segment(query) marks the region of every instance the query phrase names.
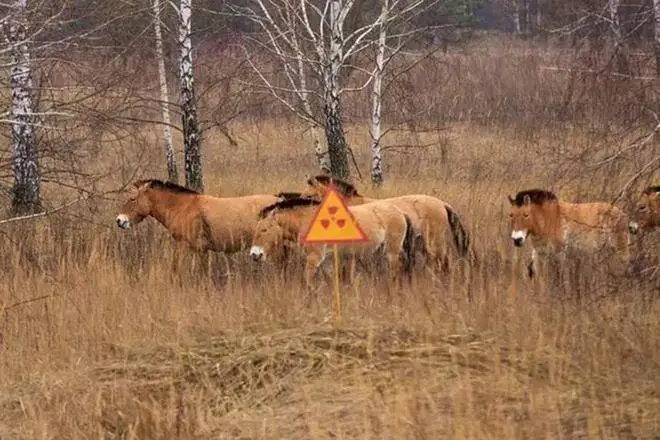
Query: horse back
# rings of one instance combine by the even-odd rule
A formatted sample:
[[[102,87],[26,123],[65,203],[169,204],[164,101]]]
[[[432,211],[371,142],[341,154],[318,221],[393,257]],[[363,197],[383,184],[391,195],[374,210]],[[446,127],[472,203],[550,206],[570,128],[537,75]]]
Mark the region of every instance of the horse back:
[[[269,205],[278,202],[278,197],[265,193],[264,195],[255,195],[219,198],[210,196],[200,196],[198,201],[199,211],[205,222],[215,251],[235,252],[250,244],[258,219],[259,211]]]
[[[375,201],[359,205],[349,206],[349,209],[362,230],[368,236],[370,244],[379,245],[389,240],[397,240],[405,235],[407,228],[407,222],[403,212],[397,206],[385,200],[375,200]]]
[[[605,202],[592,202],[577,204],[562,204],[561,209],[565,223],[563,228],[565,239],[570,243],[579,243],[579,247],[598,249],[604,245],[622,249],[626,249],[629,238],[627,229],[628,219],[627,214],[615,206]]]
[[[614,230],[627,229],[628,219],[627,214],[617,207],[609,203],[603,202],[591,202],[589,203],[581,203],[577,204],[563,203],[560,206],[562,214],[569,220],[577,224],[591,229]]]
[[[431,229],[438,232],[442,232],[447,228],[449,220],[447,209],[447,203],[435,197],[423,194],[409,195],[401,196],[386,200],[390,201],[410,218],[413,228],[423,233],[427,232]]]

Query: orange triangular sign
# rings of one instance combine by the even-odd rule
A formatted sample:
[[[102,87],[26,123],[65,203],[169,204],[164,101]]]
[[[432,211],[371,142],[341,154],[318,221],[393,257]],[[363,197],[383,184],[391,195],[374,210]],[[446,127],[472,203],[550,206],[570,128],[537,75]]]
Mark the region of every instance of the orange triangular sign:
[[[324,197],[302,241],[304,244],[323,243],[362,242],[368,241],[368,238],[362,230],[353,216],[341,195],[337,191],[333,185],[329,185],[326,189]]]

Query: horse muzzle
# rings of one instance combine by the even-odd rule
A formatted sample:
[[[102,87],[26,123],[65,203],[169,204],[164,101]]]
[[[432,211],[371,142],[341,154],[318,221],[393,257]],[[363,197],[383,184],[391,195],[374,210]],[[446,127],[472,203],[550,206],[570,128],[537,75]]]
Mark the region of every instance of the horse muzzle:
[[[119,228],[124,229],[128,229],[132,226],[131,225],[130,221],[126,215],[120,214],[122,215],[117,216],[116,221]]]
[[[252,246],[250,250],[250,255],[253,261],[258,262],[265,260],[265,256],[263,248],[259,246]]]
[[[633,234],[633,235],[638,233],[640,228],[638,223],[633,221],[631,221],[628,226],[628,229],[631,234]]]
[[[512,243],[513,241],[514,246],[518,247],[522,247],[524,243],[525,239],[527,235],[526,231],[520,230],[514,230],[511,235]]]

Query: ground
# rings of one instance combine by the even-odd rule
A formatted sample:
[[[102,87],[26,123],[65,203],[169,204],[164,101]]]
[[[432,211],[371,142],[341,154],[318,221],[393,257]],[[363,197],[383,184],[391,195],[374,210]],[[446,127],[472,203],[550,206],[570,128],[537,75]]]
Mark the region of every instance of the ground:
[[[524,251],[514,251],[508,240],[507,196],[527,187],[546,187],[571,200],[611,199],[624,180],[626,165],[613,170],[581,171],[554,148],[560,142],[564,151],[579,151],[591,142],[583,132],[566,130],[559,134],[541,133],[531,138],[515,130],[464,123],[428,134],[399,133],[390,141],[428,147],[386,151],[386,184],[376,191],[366,182],[357,183],[363,193],[379,197],[412,193],[429,193],[449,202],[463,218],[482,261],[471,272],[455,265],[445,274],[418,273],[411,287],[384,289],[363,276],[353,285],[343,285],[344,314],[340,324],[333,319],[331,289],[323,284],[313,293],[304,292],[294,269],[286,280],[273,268],[253,267],[246,255],[191,259],[183,272],[172,273],[173,246],[163,229],[150,219],[131,231],[120,231],[113,222],[123,193],[90,202],[55,217],[27,223],[5,225],[0,234],[0,298],[6,308],[0,318],[0,438],[287,438],[308,439],[539,438],[659,438],[660,434],[660,387],[657,380],[660,352],[660,306],[657,301],[657,285],[643,277],[614,279],[584,264],[572,292],[564,292],[548,278],[532,284],[524,276]],[[302,127],[287,121],[232,126],[240,147],[230,147],[220,134],[207,132],[204,146],[206,192],[223,196],[302,189],[306,174],[315,173],[312,145]],[[143,177],[164,177],[165,164],[159,142],[146,142],[146,151],[136,161]],[[348,126],[351,145],[366,151],[368,131],[364,127]],[[111,188],[118,183],[116,174],[99,183]],[[121,145],[102,160],[120,156]],[[358,164],[369,164],[367,156],[357,154]]]

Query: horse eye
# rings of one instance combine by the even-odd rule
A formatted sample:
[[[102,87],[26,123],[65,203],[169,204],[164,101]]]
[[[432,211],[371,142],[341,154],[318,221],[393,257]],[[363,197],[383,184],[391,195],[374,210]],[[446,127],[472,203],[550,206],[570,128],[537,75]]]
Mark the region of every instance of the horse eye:
[[[642,211],[646,210],[646,206],[644,205],[640,205],[642,206],[639,206],[638,210],[641,211]]]
[[[529,214],[525,213],[524,216],[524,218],[529,218]]]

